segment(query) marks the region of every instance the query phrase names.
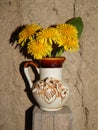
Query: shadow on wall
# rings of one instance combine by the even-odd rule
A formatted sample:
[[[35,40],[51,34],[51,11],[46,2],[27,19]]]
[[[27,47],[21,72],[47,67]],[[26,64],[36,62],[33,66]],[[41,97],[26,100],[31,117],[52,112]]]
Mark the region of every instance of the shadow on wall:
[[[17,27],[14,31],[13,31],[9,40],[9,43],[12,45],[14,45],[16,43],[16,44],[15,49],[18,47],[20,48],[20,52],[23,56],[28,58],[29,60],[29,58],[32,59],[31,55],[29,54],[27,54],[27,47],[26,46],[22,46],[21,48],[20,44],[17,44],[16,42],[18,41],[18,36],[22,29],[25,28],[25,25]]]
[[[33,110],[35,106],[39,106],[38,105],[35,100],[32,93],[32,89],[30,87],[27,79],[24,72],[24,66],[26,62],[27,61],[25,61],[21,63],[20,66],[20,73],[24,81],[25,85],[25,91],[27,95],[28,98],[33,105],[26,110],[25,113],[25,130],[32,130],[33,126],[32,125],[33,114]],[[9,40],[9,43],[13,46],[15,42],[16,40],[17,42],[18,35],[20,31],[21,33],[21,30],[26,26],[25,25],[17,27],[13,33],[12,32],[11,36]],[[24,48],[25,46],[21,48],[20,49],[20,53],[22,53],[25,58],[26,56],[29,60],[29,58],[33,60],[38,64],[39,64],[37,60],[36,62],[28,53],[27,55],[27,48]],[[40,78],[39,75],[34,67],[35,66],[30,66],[35,75],[36,79],[32,82],[35,82]],[[17,47],[21,47],[17,45],[19,44],[17,44],[14,49],[16,49]]]
[[[26,63],[26,61],[25,61],[21,63],[20,66],[20,72],[25,84],[26,89],[25,90],[25,91],[27,95],[27,96],[33,105],[26,110],[25,113],[25,130],[32,130],[32,129],[33,125],[32,127],[33,120],[32,122],[33,116],[33,110],[35,106],[39,106],[38,105],[35,100],[32,93],[32,89],[30,87],[27,79],[24,72],[24,66]],[[37,72],[37,71],[34,66],[31,66],[31,68],[34,73],[36,78],[33,82],[37,82],[35,81],[38,80],[40,78],[38,73]]]

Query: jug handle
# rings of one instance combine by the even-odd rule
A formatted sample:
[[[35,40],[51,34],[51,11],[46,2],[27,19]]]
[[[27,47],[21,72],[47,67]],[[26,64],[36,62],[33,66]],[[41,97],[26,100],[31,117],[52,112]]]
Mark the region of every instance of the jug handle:
[[[30,77],[29,72],[29,66],[32,67],[34,67],[37,71],[37,73],[39,73],[38,70],[39,72],[38,65],[38,64],[32,61],[26,61],[24,64],[24,73],[28,81],[30,88],[34,87],[33,86],[33,83]]]

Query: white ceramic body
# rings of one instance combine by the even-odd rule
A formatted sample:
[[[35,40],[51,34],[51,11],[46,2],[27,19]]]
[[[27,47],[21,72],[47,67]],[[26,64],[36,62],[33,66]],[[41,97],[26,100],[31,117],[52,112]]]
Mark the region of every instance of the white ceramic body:
[[[47,111],[56,111],[62,109],[65,104],[66,101],[69,95],[69,88],[67,84],[62,81],[62,68],[40,68],[40,80],[36,82],[35,86],[34,84],[33,87],[32,92],[34,97],[38,104],[40,108],[41,109]],[[59,81],[61,81],[59,82],[63,84],[62,86],[64,87],[58,87],[52,88],[51,86],[51,89],[49,84],[49,87],[47,84],[46,88],[46,90],[44,86],[40,87],[34,87],[37,86],[37,82],[44,81],[42,80],[46,78],[53,78],[53,80],[55,79]],[[25,68],[25,73],[29,82],[29,83],[32,88],[32,82],[29,76],[28,69],[29,68]],[[50,84],[50,82],[48,83]],[[65,93],[66,91],[66,95]]]
[[[32,87],[32,93],[34,97],[40,108],[41,109],[47,111],[56,111],[62,109],[65,104],[66,101],[69,95],[69,88],[67,84],[62,81],[62,65],[65,59],[64,57],[59,57],[61,58],[43,58],[40,62],[40,67],[39,69],[33,61],[26,62],[24,68],[24,72],[29,83],[30,87],[31,89]],[[32,80],[31,80],[29,75],[28,68],[30,66],[36,67],[35,68],[40,75],[40,79],[37,80],[36,83],[32,84]]]
[[[62,80],[62,68],[40,68],[40,79],[43,79],[47,77],[52,77],[57,79]]]

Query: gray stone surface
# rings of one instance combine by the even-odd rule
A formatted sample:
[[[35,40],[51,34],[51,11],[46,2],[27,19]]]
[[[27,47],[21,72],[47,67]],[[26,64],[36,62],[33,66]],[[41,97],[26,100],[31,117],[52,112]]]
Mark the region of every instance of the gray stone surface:
[[[50,112],[41,110],[37,107],[34,108],[33,115],[33,129],[31,130],[47,130],[45,129],[50,130],[62,130],[60,129],[65,130],[72,130],[72,113],[69,107],[68,106],[64,106],[62,110],[56,111],[52,111],[54,112],[50,111]]]
[[[65,52],[64,55],[67,59],[63,67],[63,77],[64,81],[70,85],[70,96],[66,104],[70,106],[73,114],[73,130],[98,130],[98,56],[98,28],[97,30],[98,24],[98,1],[96,0],[47,0],[0,0],[0,45],[1,43],[0,50],[0,130],[31,130],[25,128],[25,119],[26,115],[25,113],[32,104],[27,95],[25,91],[25,85],[23,80],[20,74],[19,69],[20,64],[26,59],[20,54],[18,49],[14,49],[15,45],[13,46],[9,45],[9,40],[12,33],[17,27],[23,24],[32,23],[38,23],[44,27],[49,26],[47,25],[58,23],[62,23],[74,16],[81,16],[84,22],[84,30],[80,42],[81,45],[79,53],[69,53]]]

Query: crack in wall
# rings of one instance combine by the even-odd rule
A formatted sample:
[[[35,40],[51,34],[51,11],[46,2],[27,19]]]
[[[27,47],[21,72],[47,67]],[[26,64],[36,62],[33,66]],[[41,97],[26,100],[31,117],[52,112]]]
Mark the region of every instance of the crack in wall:
[[[57,3],[53,2],[53,9],[52,7],[53,13],[54,11],[57,16],[59,13],[59,11],[57,7],[56,8],[56,4]]]
[[[81,59],[80,62],[80,66],[77,71],[77,75],[78,79],[77,77],[76,81],[75,85],[74,85],[77,91],[81,98],[83,111],[85,116],[85,125],[84,123],[86,130],[88,129],[89,112],[89,111],[87,107],[85,106],[84,99],[84,85],[83,81],[81,77],[81,69],[83,60],[82,59],[82,49],[80,44],[80,49],[79,54]],[[74,0],[73,7],[73,17],[77,16],[76,15],[76,0]],[[82,91],[81,93],[78,87],[79,83],[80,82],[82,86]]]
[[[85,115],[85,124],[84,124],[87,130],[88,126],[88,120],[89,116],[88,118],[89,111],[87,107],[85,106],[84,97],[84,87],[83,80],[81,78],[81,73],[79,73],[78,76],[80,81],[82,85],[82,92],[81,96],[82,104],[83,111]]]
[[[84,86],[83,81],[81,78],[81,70],[80,72],[81,68],[81,65],[79,70],[78,68],[77,74],[77,78],[78,77],[76,81],[75,87],[77,91],[81,98],[81,101],[83,110],[85,117],[85,121],[84,125],[86,129],[87,130],[88,126],[89,115],[89,111],[87,107],[85,106],[84,99],[84,95],[83,97],[84,93],[84,89],[83,91]],[[82,85],[82,91],[81,93],[78,87],[79,83],[79,80]]]
[[[89,116],[89,111],[87,107],[84,107],[84,112],[86,117],[85,126],[87,128],[88,128],[88,124]]]
[[[89,115],[89,111],[87,107],[85,106],[84,97],[84,88],[85,88],[81,75],[81,69],[83,60],[82,59],[82,50],[81,49],[82,49],[80,45],[80,50],[79,52],[81,59],[80,63],[80,67],[77,72],[78,79],[80,82],[82,86],[82,90],[81,95],[79,89],[78,91],[81,97],[82,105],[83,110],[85,117],[85,125],[84,123],[86,130],[87,130],[88,126]],[[77,87],[78,89],[78,84]]]
[[[52,9],[58,16],[59,13],[57,12],[59,12],[57,8],[53,7]]]
[[[73,17],[75,17],[76,13],[76,0],[74,0],[73,7]]]
[[[74,86],[76,89],[79,95],[81,96],[80,89],[79,91],[78,84],[78,79],[77,77],[76,82]],[[77,72],[78,73],[79,69]],[[78,74],[77,75],[78,78]]]

